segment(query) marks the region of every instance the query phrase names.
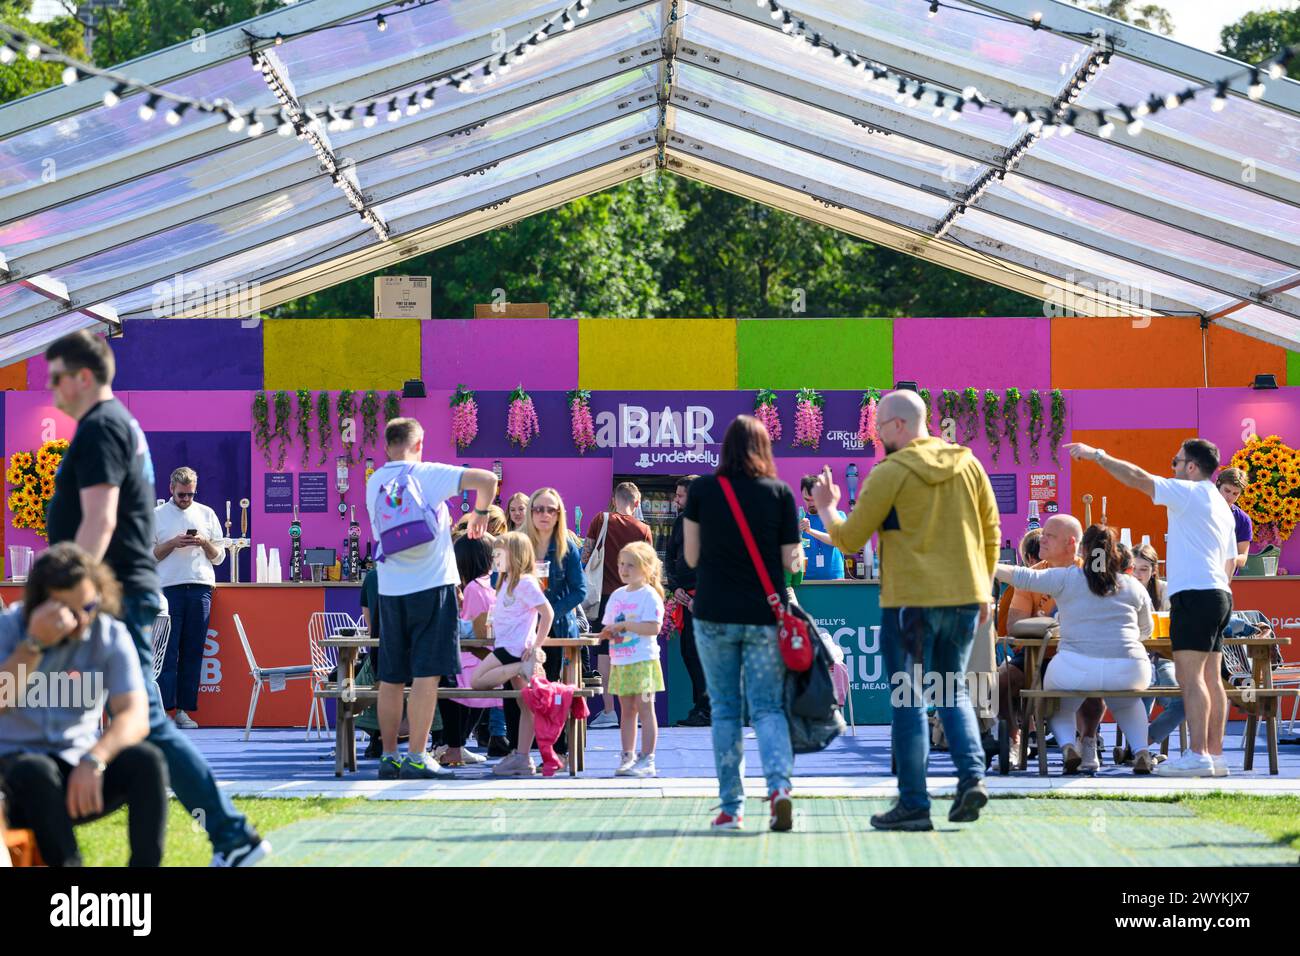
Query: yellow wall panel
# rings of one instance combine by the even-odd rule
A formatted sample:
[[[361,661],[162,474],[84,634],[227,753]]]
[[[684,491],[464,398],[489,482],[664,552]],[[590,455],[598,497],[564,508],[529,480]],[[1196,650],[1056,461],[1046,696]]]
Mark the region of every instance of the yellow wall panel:
[[[421,374],[421,337],[419,321],[406,319],[272,319],[265,322],[263,339],[265,386],[268,390],[291,389],[334,390],[348,388],[400,389],[405,380],[419,378]]]
[[[579,321],[579,381],[582,388],[606,390],[729,390],[737,388],[736,321],[729,319],[585,319]]]

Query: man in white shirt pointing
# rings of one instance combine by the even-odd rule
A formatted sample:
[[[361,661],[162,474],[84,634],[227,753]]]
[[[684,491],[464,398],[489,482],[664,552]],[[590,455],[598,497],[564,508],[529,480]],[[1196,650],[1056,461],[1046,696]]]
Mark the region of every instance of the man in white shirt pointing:
[[[1172,460],[1173,478],[1150,475],[1134,464],[1111,457],[1105,451],[1078,442],[1063,445],[1075,460],[1092,460],[1122,483],[1147,495],[1168,511],[1167,586],[1170,602],[1170,637],[1178,686],[1182,689],[1191,744],[1181,758],[1158,766],[1156,774],[1172,776],[1228,776],[1228,770],[1222,750],[1228,703],[1220,675],[1222,664],[1222,636],[1232,610],[1231,576],[1234,572],[1237,549],[1233,514],[1211,479],[1220,462],[1218,447],[1203,438],[1184,440]]]
[[[180,466],[170,477],[171,499],[155,510],[154,554],[158,562],[158,572],[171,619],[170,634],[158,683],[164,708],[175,711],[175,721],[182,729],[195,729],[198,725],[191,715],[198,710],[198,694],[215,577],[214,566],[225,561],[226,550],[214,542],[222,538],[221,527],[215,511],[195,500],[198,476],[192,468]]]

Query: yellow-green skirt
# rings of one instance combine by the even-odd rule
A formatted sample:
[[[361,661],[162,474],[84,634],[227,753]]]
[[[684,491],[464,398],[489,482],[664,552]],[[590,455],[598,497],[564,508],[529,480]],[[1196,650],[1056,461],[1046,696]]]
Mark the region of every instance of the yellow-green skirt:
[[[609,692],[615,696],[637,696],[665,691],[665,685],[660,662],[656,660],[628,664],[612,666],[611,671]]]

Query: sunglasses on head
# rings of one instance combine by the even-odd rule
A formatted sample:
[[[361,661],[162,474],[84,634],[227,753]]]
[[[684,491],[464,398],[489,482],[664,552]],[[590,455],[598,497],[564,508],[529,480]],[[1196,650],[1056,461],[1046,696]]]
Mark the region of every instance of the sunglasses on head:
[[[1171,461],[1172,467],[1177,468],[1179,464],[1184,463],[1188,459],[1176,457]]]
[[[554,514],[559,514],[560,509],[556,507],[541,505],[533,505],[531,511],[535,514],[545,514],[549,515]]]

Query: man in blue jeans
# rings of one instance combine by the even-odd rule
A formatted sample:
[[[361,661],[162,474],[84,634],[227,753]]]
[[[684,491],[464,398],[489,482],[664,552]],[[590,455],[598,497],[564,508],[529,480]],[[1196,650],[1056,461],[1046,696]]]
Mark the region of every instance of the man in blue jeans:
[[[876,829],[929,831],[933,828],[925,779],[930,747],[925,708],[935,705],[944,727],[959,782],[948,817],[951,822],[973,822],[989,798],[983,782],[984,756],[977,718],[967,689],[967,671],[977,626],[985,623],[991,613],[992,584],[1001,538],[997,506],[987,474],[969,449],[928,435],[925,404],[914,391],[901,390],[885,395],[879,406],[877,430],[888,456],[872,468],[856,506],[846,519],[837,521],[838,490],[827,467],[813,489],[818,511],[825,516],[831,542],[843,552],[856,553],[876,531],[880,532],[882,648],[891,683],[892,741],[901,798],[890,811],[871,817]]]
[[[121,618],[134,640],[145,674],[152,673],[152,625],[161,608],[159,581],[153,550],[154,520],[154,472],[144,431],[113,394],[114,357],[106,341],[86,330],[60,338],[46,349],[49,384],[55,406],[77,421],[77,429],[57,472],[47,518],[48,542],[73,541],[111,567],[123,588]],[[172,790],[183,805],[206,830],[214,847],[213,866],[247,866],[269,854],[270,843],[262,839],[221,790],[205,759],[166,715],[156,681],[148,680],[150,742],[161,750],[168,766]]]

